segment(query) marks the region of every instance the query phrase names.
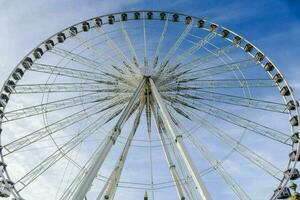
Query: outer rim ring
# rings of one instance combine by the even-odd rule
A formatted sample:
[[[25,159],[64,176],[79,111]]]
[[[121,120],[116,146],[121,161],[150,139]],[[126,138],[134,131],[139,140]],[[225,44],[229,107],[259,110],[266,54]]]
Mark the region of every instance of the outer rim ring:
[[[22,68],[22,64],[24,60],[28,57],[34,58],[33,53],[37,48],[41,48],[47,52],[43,46],[46,41],[51,40],[54,42],[54,46],[59,44],[56,39],[57,34],[62,33],[66,33],[66,39],[70,38],[69,29],[74,26],[78,28],[83,22],[88,22],[90,23],[97,18],[103,19],[111,15],[115,16],[119,16],[125,12],[128,16],[128,21],[137,19],[129,18],[129,14],[132,14],[136,12],[144,13],[151,12],[153,13],[153,19],[148,19],[146,16],[144,20],[161,20],[158,14],[163,13],[174,15],[175,14],[179,15],[179,21],[173,23],[183,23],[185,17],[191,17],[193,22],[193,26],[197,27],[196,21],[201,20],[205,20],[205,25],[202,29],[210,32],[209,26],[213,24],[213,25],[217,25],[217,35],[222,38],[221,31],[225,30],[229,31],[230,38],[223,38],[234,44],[233,37],[237,36],[241,38],[240,44],[236,46],[243,49],[245,44],[250,44],[253,48],[252,52],[247,53],[254,58],[258,52],[263,54],[265,58],[261,61],[258,61],[263,68],[265,63],[269,62],[273,65],[274,69],[273,71],[269,71],[267,72],[271,78],[277,73],[282,76],[283,82],[281,83],[276,83],[277,87],[280,91],[285,85],[291,94],[288,96],[282,96],[285,104],[292,100],[295,104],[296,100],[291,87],[288,82],[275,64],[258,48],[255,45],[236,33],[216,23],[197,17],[175,12],[170,11],[148,10],[132,10],[134,11],[117,12],[103,15],[91,18],[72,25],[54,34],[42,42],[32,50],[18,63],[4,83],[1,90],[1,94],[6,94],[9,98],[10,94],[4,91],[4,87],[9,80],[14,80],[15,83],[19,82],[12,77],[12,76],[16,69]],[[287,184],[289,181],[291,175],[287,178],[283,177],[280,183],[279,187],[283,187],[278,193],[274,193],[271,199],[275,199]],[[295,116],[299,123],[300,121],[299,109],[296,105],[295,110],[288,110],[289,119]],[[3,181],[7,184],[7,180],[11,181],[9,174],[6,168],[3,168],[3,173],[0,169],[0,177],[7,177]],[[298,144],[293,142],[292,150],[296,150],[296,158],[300,157],[300,145],[299,141]],[[288,165],[286,169],[292,168],[293,169],[296,167],[297,161],[293,161],[289,160]],[[300,132],[300,126],[291,126],[291,133]],[[2,138],[0,136],[0,152],[1,160],[4,164],[4,160],[2,152],[1,140]],[[21,197],[17,190],[13,186],[14,196],[17,197]],[[0,118],[0,130],[2,125],[2,118]],[[83,31],[81,27],[78,29],[78,33]],[[141,14],[141,16],[138,20],[144,19]],[[116,19],[115,24],[121,21]],[[89,28],[94,28],[97,26],[93,25]],[[107,22],[102,24],[103,26],[108,24]],[[24,73],[27,71],[23,67]],[[5,105],[3,108],[3,113],[5,110]],[[169,19],[170,23],[174,21]],[[33,62],[37,59],[33,59],[32,58]]]

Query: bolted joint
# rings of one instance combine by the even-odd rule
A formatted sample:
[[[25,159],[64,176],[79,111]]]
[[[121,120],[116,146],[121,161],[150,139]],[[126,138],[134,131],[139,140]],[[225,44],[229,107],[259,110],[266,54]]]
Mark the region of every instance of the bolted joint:
[[[175,164],[171,165],[169,167],[170,170],[175,169],[176,165],[175,167]]]
[[[177,135],[175,139],[176,144],[178,140],[178,138],[180,138],[182,139],[182,135]]]
[[[110,137],[110,141],[111,139],[114,145],[116,141],[118,136],[120,135],[121,131],[120,127],[116,127],[118,126],[114,127],[112,135]]]

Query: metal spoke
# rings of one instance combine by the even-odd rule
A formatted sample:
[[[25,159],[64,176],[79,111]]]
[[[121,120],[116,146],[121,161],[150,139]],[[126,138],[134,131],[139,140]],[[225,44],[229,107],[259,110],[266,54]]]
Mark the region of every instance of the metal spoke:
[[[112,99],[116,97],[115,95],[113,96],[108,96],[102,97],[97,93],[93,93],[91,94],[87,94],[69,98],[61,100],[45,103],[38,105],[10,111],[4,113],[5,119],[2,121],[5,122],[20,119],[27,117],[29,117],[41,114],[55,111],[72,107],[80,105],[107,101]]]
[[[13,94],[34,93],[44,93],[63,92],[61,93],[70,92],[88,92],[109,93],[123,93],[130,92],[126,86],[120,83],[108,85],[107,84],[97,83],[83,82],[81,83],[64,83],[42,84],[23,84],[17,85],[14,89]]]
[[[117,76],[113,77],[110,77],[116,79],[112,82],[109,78],[108,80],[108,75],[106,75],[89,71],[81,70],[70,68],[56,66],[45,64],[35,63],[30,70],[49,74],[54,74],[62,76],[77,78],[79,79],[86,80],[94,81],[100,83],[105,83],[109,85],[115,84],[118,79],[120,81],[125,79],[122,78]]]
[[[188,24],[185,29],[180,36],[176,41],[174,44],[167,53],[164,58],[161,62],[160,66],[158,67],[156,71],[158,76],[165,68],[170,59],[181,44],[187,36],[188,34],[191,30],[193,26],[192,24]]]
[[[124,36],[129,49],[134,62],[135,66],[138,68],[140,64],[138,63],[140,63],[138,59],[138,56],[137,56],[135,48],[133,46],[129,36],[124,25],[123,21],[121,20],[120,19],[121,29]]]
[[[169,21],[169,13],[166,17],[163,30],[160,37],[157,48],[155,54],[153,62],[153,68],[157,68],[155,67],[157,66],[160,53],[162,44],[165,37],[166,32],[167,32]]]
[[[246,118],[226,111],[222,109],[218,108],[206,103],[197,101],[198,102],[192,101],[186,102],[187,99],[183,99],[177,98],[179,99],[170,98],[171,101],[180,105],[197,110],[228,122],[230,123],[241,127],[263,136],[279,142],[285,144],[290,145],[288,142],[290,138],[290,136],[286,134],[279,131],[258,123]]]
[[[281,180],[283,172],[277,167],[257,154],[256,153],[240,143],[240,141],[238,141],[233,138],[226,133],[215,126],[202,117],[193,112],[192,111],[192,116],[191,114],[192,119],[196,121],[199,125],[229,146],[239,153],[251,162],[275,178],[279,180]]]
[[[256,63],[255,63],[254,59],[250,58],[252,59],[247,59],[230,63],[206,68],[201,69],[189,70],[185,73],[184,72],[184,76],[189,76],[189,78],[194,77],[200,78],[204,78],[212,76],[219,74],[230,72],[243,69],[248,68],[252,66],[253,68],[253,64],[259,65]]]
[[[198,136],[194,134],[190,134],[192,135],[189,138],[190,142],[194,145],[205,158],[209,163],[212,166],[214,166],[214,170],[223,178],[226,183],[235,194],[240,200],[249,200],[251,199],[248,195],[242,188],[233,178],[225,169],[220,162],[215,159],[213,155],[207,148],[204,143],[200,140]]]
[[[208,43],[216,36],[216,32],[209,32],[205,37],[200,39],[197,43],[193,43],[195,44],[187,50],[187,51],[176,58],[175,59],[174,63],[176,64],[181,63],[192,55],[207,44]]]
[[[96,120],[73,137],[67,142],[61,146],[60,146],[58,150],[57,150],[31,170],[25,175],[23,176],[16,182],[17,186],[20,185],[19,190],[20,191],[22,190],[42,174],[48,169],[55,164],[62,158],[64,157],[87,138],[94,133],[105,124],[110,121],[112,116],[116,117],[116,114],[118,114],[122,111],[122,107],[118,107],[115,112],[110,112],[112,111],[107,112],[102,115]]]
[[[75,113],[44,127],[38,130],[28,134],[27,135],[17,139],[3,146],[4,149],[8,151],[8,153],[3,155],[5,156],[21,149],[48,136],[76,123],[88,117],[99,113],[116,106],[120,104],[125,104],[128,100],[128,98],[121,98],[105,106],[102,104],[93,105],[86,108],[85,109]]]
[[[180,96],[187,99],[194,99],[192,100],[197,101],[201,102],[202,101],[207,102],[205,101],[212,102],[218,102],[233,105],[239,106],[256,109],[264,110],[282,113],[289,113],[287,112],[287,108],[286,104],[269,101],[262,100],[251,98],[237,96],[221,93],[202,90],[198,90],[196,91],[186,91],[180,92],[180,91],[173,94],[168,93],[169,96]]]

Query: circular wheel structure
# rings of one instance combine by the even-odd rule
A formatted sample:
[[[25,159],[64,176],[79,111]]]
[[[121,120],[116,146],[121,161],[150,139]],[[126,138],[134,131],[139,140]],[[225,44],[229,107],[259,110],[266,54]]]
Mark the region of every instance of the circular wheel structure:
[[[74,200],[91,199],[204,199],[287,199],[295,192],[287,184],[300,176],[296,166],[299,154],[299,119],[298,104],[288,83],[275,65],[264,53],[243,37],[222,26],[204,19],[178,13],[157,11],[131,11],[101,16],[81,22],[65,29],[44,41],[25,56],[8,77],[1,90],[1,133],[0,194],[2,198],[19,200],[44,199]]]

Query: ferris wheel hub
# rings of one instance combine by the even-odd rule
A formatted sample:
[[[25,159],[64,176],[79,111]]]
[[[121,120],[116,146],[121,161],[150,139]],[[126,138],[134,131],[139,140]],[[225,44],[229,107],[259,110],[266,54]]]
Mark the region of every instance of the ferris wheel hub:
[[[147,66],[143,66],[145,67],[140,68],[140,72],[142,76],[149,77],[151,77],[152,76],[154,71],[152,67]]]

